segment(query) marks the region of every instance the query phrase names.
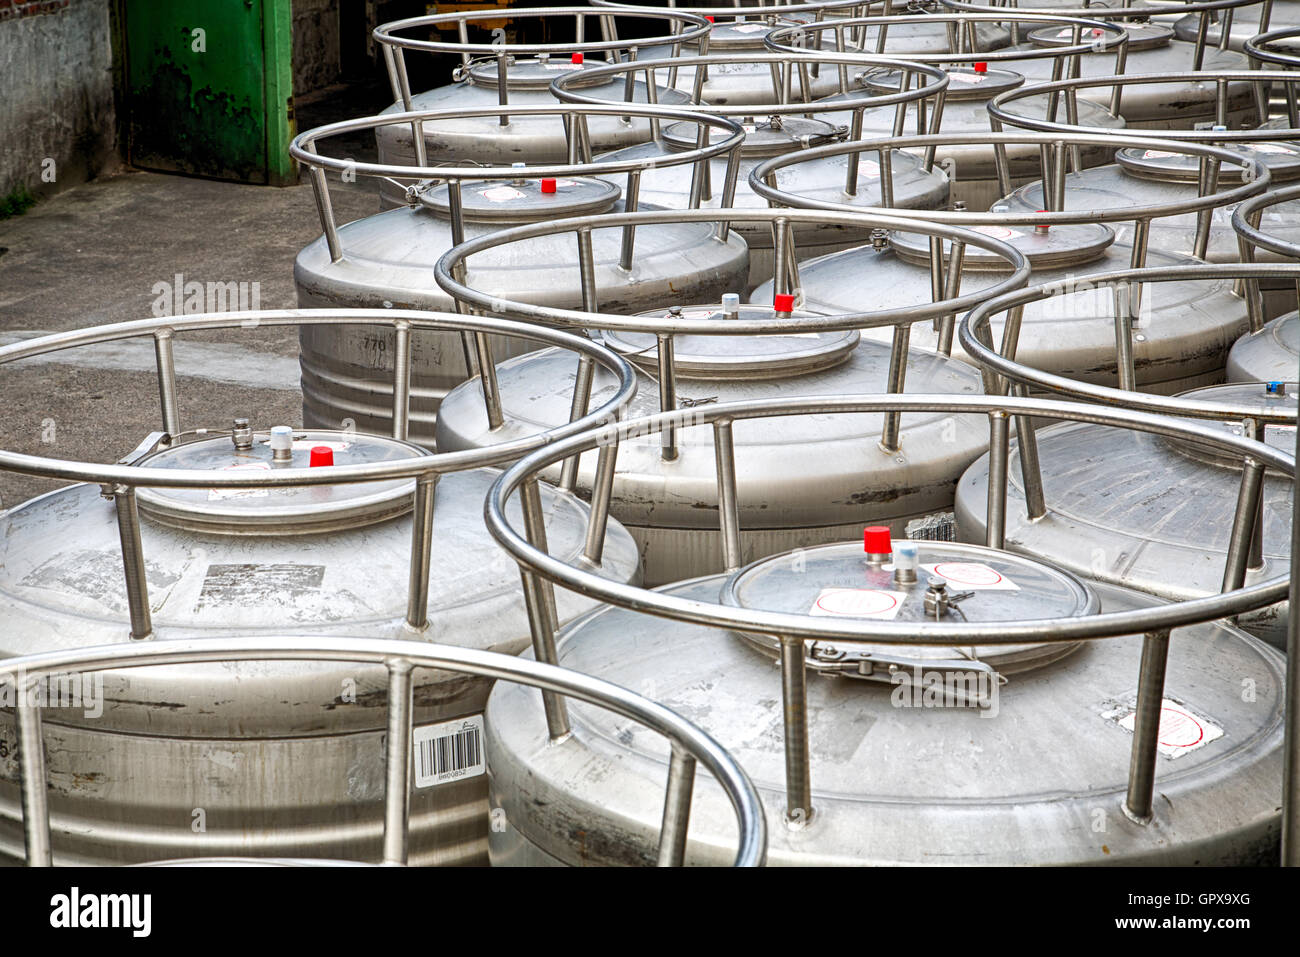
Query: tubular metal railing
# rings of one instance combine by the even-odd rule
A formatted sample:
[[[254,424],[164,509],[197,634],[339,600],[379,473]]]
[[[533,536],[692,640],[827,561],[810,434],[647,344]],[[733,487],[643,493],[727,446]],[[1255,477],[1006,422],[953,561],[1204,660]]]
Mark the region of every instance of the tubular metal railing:
[[[1188,71],[1078,78],[1029,85],[997,95],[987,104],[993,129],[1001,133],[1004,124],[1023,129],[1048,133],[1089,132],[1089,128],[1074,123],[1060,122],[1050,115],[1043,119],[1013,112],[1007,105],[1015,101],[1036,96],[1064,94],[1068,102],[1077,98],[1079,89],[1112,87],[1112,113],[1120,115],[1122,92],[1128,86],[1175,83],[1213,84],[1215,91],[1215,130],[1160,129],[1157,134],[1160,138],[1192,143],[1205,142],[1224,144],[1249,143],[1300,138],[1300,123],[1294,113],[1289,119],[1291,129],[1228,129],[1229,85],[1249,82],[1253,90],[1256,109],[1261,120],[1269,117],[1268,87],[1272,84],[1295,84],[1298,79],[1294,71],[1256,69],[1252,70],[1216,70],[1211,73]],[[1149,135],[1153,131],[1128,126],[1110,131],[1117,137]]]
[[[29,689],[46,674],[214,662],[257,661],[349,662],[384,665],[388,673],[382,861],[388,865],[405,865],[408,856],[415,668],[430,668],[542,688],[546,694],[576,698],[627,717],[666,737],[672,743],[658,852],[661,867],[683,864],[697,764],[709,770],[732,804],[739,830],[734,866],[762,866],[766,852],[766,823],[759,796],[743,769],[712,737],[667,708],[614,684],[552,665],[497,653],[408,641],[306,636],[175,640],[160,644],[111,645],[52,652],[0,660],[0,684],[10,682],[15,688],[19,781],[27,865],[50,866],[54,860],[40,701]]]
[[[696,202],[709,176],[708,161],[727,153],[727,180],[732,190],[739,175],[739,148],[745,136],[741,125],[727,118],[697,112],[635,105],[573,106],[558,104],[554,106],[524,106],[428,111],[382,115],[338,122],[301,133],[290,145],[290,154],[310,169],[317,209],[332,262],[340,262],[345,255],[333,211],[325,171],[384,178],[407,191],[407,202],[414,204],[421,186],[404,187],[400,180],[445,182],[448,186],[448,207],[454,245],[465,241],[462,189],[465,182],[501,179],[538,179],[628,173],[623,205],[630,210],[637,209],[640,177],[645,169],[693,164],[691,195]],[[499,166],[425,166],[423,123],[470,117],[495,116],[555,116],[564,120],[570,161],[566,164]],[[586,127],[587,116],[646,116],[657,138],[661,122],[685,122],[697,125],[696,148],[671,154],[598,163],[591,162],[591,139]],[[416,166],[383,165],[325,156],[317,151],[317,142],[347,133],[410,123],[418,156]],[[624,233],[621,266],[630,269],[634,248],[634,228]],[[717,142],[711,142],[711,130],[726,134]]]
[[[1276,189],[1243,202],[1233,211],[1232,224],[1241,239],[1242,257],[1244,262],[1253,262],[1255,248],[1263,249],[1287,259],[1300,260],[1300,243],[1289,241],[1269,234],[1261,229],[1262,218],[1266,210],[1273,206],[1300,200],[1300,184]],[[1300,284],[1297,284],[1297,297],[1300,301]]]
[[[457,82],[467,78],[475,62],[495,63],[500,107],[509,106],[508,68],[516,56],[534,56],[544,60],[552,56],[574,57],[600,53],[612,62],[624,54],[635,59],[638,49],[669,44],[671,56],[679,55],[683,43],[695,43],[706,52],[712,23],[692,12],[646,8],[599,9],[575,6],[538,9],[510,8],[507,14],[498,9],[465,11],[410,18],[383,24],[373,30],[373,38],[381,45],[395,99],[407,113],[413,110],[412,95],[404,52],[408,51],[461,56],[461,65],[452,76]],[[505,31],[498,26],[504,19],[517,20],[572,21],[574,42],[521,44],[509,42]],[[618,38],[620,20],[660,22],[666,26],[668,33],[624,39]],[[457,40],[431,40],[402,35],[410,31],[444,30],[456,29]],[[470,42],[470,28],[493,31],[492,42]],[[587,40],[587,25],[594,18],[602,35],[600,40]]]
[[[903,133],[908,107],[916,106],[921,126],[939,126],[949,80],[942,70],[909,60],[850,53],[778,53],[764,52],[677,58],[670,61],[646,60],[595,68],[584,74],[584,78],[623,78],[624,100],[631,96],[631,79],[640,72],[648,89],[656,88],[658,71],[692,70],[689,109],[721,117],[781,116],[852,112],[852,124],[842,131],[860,137],[865,110],[894,106],[897,136]],[[704,86],[709,65],[734,66],[767,66],[772,80],[771,100],[734,104],[711,104],[704,102]],[[851,66],[898,70],[901,79],[898,92],[874,91],[860,87],[854,89],[847,70]],[[558,77],[550,84],[553,94],[563,102],[579,104],[608,104],[611,100],[576,91],[579,77],[570,75]],[[811,79],[823,68],[837,67],[839,96],[833,104],[811,98]],[[794,76],[799,75],[799,96],[794,94]]]
[[[452,248],[436,263],[435,272],[439,285],[465,307],[487,310],[525,320],[578,328],[594,328],[653,333],[657,338],[661,409],[674,409],[677,377],[673,339],[676,335],[754,335],[830,331],[894,326],[888,392],[901,393],[904,389],[911,323],[930,319],[951,328],[957,315],[992,295],[1023,286],[1029,277],[1029,262],[1014,247],[981,233],[905,218],[858,211],[830,213],[803,210],[717,209],[576,217],[499,231]],[[799,288],[795,226],[830,225],[869,229],[895,229],[919,232],[938,244],[944,241],[972,244],[1004,259],[1010,273],[988,286],[962,295],[958,290],[959,270],[945,270],[942,257],[931,258],[931,302],[897,308],[839,315],[791,318],[780,298],[773,298],[777,310],[772,318],[706,319],[680,316],[630,317],[601,314],[590,262],[590,241],[579,245],[584,311],[567,310],[513,301],[473,288],[464,277],[475,254],[517,241],[574,232],[589,237],[592,230],[640,223],[718,221],[723,230],[733,221],[771,223],[776,256],[775,297],[791,296],[790,290]],[[881,439],[883,448],[898,449],[900,416],[886,414]],[[578,459],[566,464],[560,480],[561,487],[571,490],[576,487]],[[675,429],[668,428],[663,435],[663,457],[676,458]],[[590,379],[578,385],[587,395],[591,387]],[[613,468],[602,460],[601,475]]]
[[[1144,635],[1135,728],[1123,811],[1139,825],[1151,822],[1160,712],[1170,632],[1177,628],[1239,614],[1285,598],[1289,579],[1284,575],[1215,595],[1137,610],[1071,618],[1008,622],[846,620],[738,607],[689,599],[607,580],[548,555],[531,522],[522,534],[506,519],[505,506],[515,492],[560,459],[594,449],[615,460],[622,441],[669,429],[710,426],[713,430],[720,534],[729,572],[740,566],[740,526],[732,429],[734,422],[780,416],[901,412],[983,413],[988,417],[990,440],[987,545],[999,549],[1004,540],[1008,488],[1009,420],[1034,417],[1090,423],[1191,440],[1249,459],[1294,478],[1295,458],[1267,446],[1189,421],[1094,404],[1000,396],[858,395],[741,401],[676,410],[614,424],[565,439],[514,464],[497,479],[485,506],[485,519],[494,537],[523,567],[535,608],[554,601],[554,584],[617,606],[684,622],[773,637],[782,643],[781,670],[785,707],[786,815],[790,824],[810,821],[813,810],[806,701],[805,640],[935,646],[1061,642]],[[551,695],[546,712],[551,739],[562,739],[569,727],[564,704]],[[555,663],[555,621],[538,620],[546,661]],[[605,485],[592,496],[606,514],[613,469],[600,475]],[[1299,742],[1293,720],[1285,749],[1293,757]],[[1292,795],[1286,795],[1287,813],[1293,816]]]
[[[820,147],[768,160],[750,170],[749,188],[775,206],[841,211],[853,209],[851,205],[809,198],[778,188],[779,170],[831,157],[872,152],[878,154],[882,180],[882,194],[892,195],[892,165],[885,160],[894,149],[926,149],[932,169],[935,146],[993,144],[999,187],[1005,196],[1012,192],[1006,145],[1038,145],[1044,171],[1043,192],[1048,210],[1031,212],[991,212],[904,210],[898,212],[911,218],[952,225],[1017,225],[1047,228],[1058,225],[1133,221],[1135,230],[1129,266],[1136,269],[1146,266],[1151,220],[1182,214],[1196,214],[1197,224],[1193,254],[1203,259],[1209,243],[1213,211],[1264,193],[1271,184],[1271,172],[1262,160],[1218,147],[1139,136],[1126,136],[1124,146],[1199,157],[1201,173],[1197,196],[1184,200],[1102,209],[1065,209],[1067,155],[1085,146],[1114,146],[1111,134],[1092,133],[986,133],[868,139]],[[1256,284],[1245,287],[1252,331],[1263,327],[1263,307]],[[1243,184],[1219,193],[1219,170],[1224,161],[1240,165]],[[955,242],[951,253],[952,268],[960,270],[965,247]],[[951,354],[952,339],[950,333],[939,338],[939,352]],[[1133,316],[1140,305],[1140,295],[1124,299],[1125,307]]]
[[[1080,3],[1078,7],[1069,9],[1023,5],[1017,0],[996,0],[990,3],[978,3],[967,0],[938,0],[948,9],[965,13],[975,13],[1009,9],[1023,13],[1052,14],[1124,21],[1146,21],[1157,15],[1196,15],[1198,19],[1193,68],[1199,70],[1203,65],[1205,52],[1209,47],[1208,34],[1211,23],[1221,23],[1220,39],[1214,46],[1220,50],[1228,49],[1234,13],[1239,9],[1257,4],[1261,0],[1142,0],[1140,7],[1129,0],[1122,0],[1114,5]],[[1267,30],[1273,0],[1264,0],[1258,30]],[[1019,33],[1013,32],[1013,42],[1020,43]]]
[[[65,349],[148,336],[154,340],[163,427],[118,465],[105,465],[48,458],[0,450],[0,469],[55,479],[98,484],[115,503],[120,534],[132,639],[142,640],[154,637],[136,494],[137,488],[251,489],[335,485],[406,478],[415,479],[410,585],[405,623],[419,632],[428,627],[428,567],[432,546],[434,492],[440,475],[479,467],[503,465],[536,448],[621,414],[636,393],[636,375],[625,359],[584,336],[501,319],[393,309],[259,311],[161,317],[60,333],[0,348],[0,365]],[[416,330],[458,331],[472,337],[480,369],[483,395],[489,419],[495,426],[503,420],[489,335],[507,335],[572,351],[578,355],[578,378],[590,379],[598,365],[613,375],[619,384],[608,401],[590,412],[590,392],[575,395],[570,423],[479,450],[423,454],[392,461],[319,468],[283,468],[260,471],[147,468],[126,464],[183,436],[178,409],[174,346],[177,333],[239,328],[350,324],[388,327],[394,330],[393,437],[405,440],[409,413],[411,337]]]

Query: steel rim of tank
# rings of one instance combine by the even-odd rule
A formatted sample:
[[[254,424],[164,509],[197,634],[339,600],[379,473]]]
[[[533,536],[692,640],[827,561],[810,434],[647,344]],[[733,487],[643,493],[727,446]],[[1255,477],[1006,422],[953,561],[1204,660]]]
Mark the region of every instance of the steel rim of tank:
[[[394,329],[393,437],[405,441],[409,425],[411,332],[421,329],[471,333],[481,370],[482,394],[489,423],[503,421],[489,335],[505,335],[563,347],[579,355],[571,422],[562,426],[477,449],[415,455],[407,459],[329,467],[214,472],[201,470],[147,468],[130,465],[101,465],[0,451],[0,470],[101,485],[105,497],[113,499],[120,536],[130,634],[137,641],[154,636],[136,490],[140,487],[220,489],[297,487],[414,478],[411,557],[405,622],[417,635],[428,629],[429,565],[431,561],[436,484],[442,474],[507,463],[527,450],[621,414],[636,394],[636,373],[627,361],[602,345],[578,335],[495,318],[404,310],[299,309],[159,317],[60,333],[0,348],[0,364],[77,346],[153,335],[164,431],[151,435],[122,462],[137,460],[174,436],[183,438],[177,406],[174,343],[176,332],[267,325],[384,325]],[[597,365],[614,374],[620,383],[612,398],[592,412],[590,383]]]
[[[761,52],[757,53],[715,54],[659,60],[648,59],[596,67],[582,75],[582,79],[625,76],[630,79],[636,72],[644,72],[647,88],[655,86],[654,72],[695,69],[695,81],[688,109],[723,117],[765,115],[808,114],[810,106],[817,106],[817,100],[789,99],[784,89],[792,82],[795,66],[825,68],[838,64],[889,67],[928,78],[932,83],[895,93],[880,93],[869,90],[852,91],[848,88],[847,71],[839,70],[840,95],[849,95],[855,98],[824,105],[820,112],[849,112],[908,103],[934,97],[936,110],[941,113],[943,94],[951,84],[943,70],[905,58],[859,53]],[[773,102],[729,105],[708,104],[702,101],[703,82],[709,65],[766,64],[773,69]],[[628,85],[624,84],[624,100],[612,100],[580,93],[566,88],[580,78],[575,74],[557,76],[550,84],[551,93],[562,102],[593,105],[628,102]]]
[[[0,660],[0,680],[8,679],[19,691],[15,708],[20,746],[19,779],[28,865],[52,865],[52,849],[40,704],[28,691],[30,681],[46,674],[186,664],[240,661],[329,661],[385,665],[388,671],[388,738],[385,754],[383,864],[404,865],[407,859],[410,775],[408,765],[413,729],[413,669],[432,668],[541,688],[550,717],[567,720],[567,697],[618,713],[668,738],[672,745],[658,856],[659,865],[682,865],[688,836],[691,800],[698,765],[704,766],[723,789],[735,813],[739,833],[733,866],[762,866],[767,848],[766,820],[755,785],[733,757],[706,731],[664,706],[613,683],[556,665],[494,652],[402,640],[304,635],[174,640],[163,644],[131,643],[43,653]]]
[[[822,39],[827,32],[834,33],[837,51],[868,52],[864,49],[849,47],[844,38],[846,32],[879,27],[876,42],[876,55],[890,55],[886,49],[889,25],[946,24],[955,29],[967,24],[992,23],[1012,23],[1014,31],[1024,24],[1041,27],[1064,23],[1075,29],[1069,46],[1021,50],[1000,49],[983,52],[906,53],[907,60],[926,64],[984,62],[1072,57],[1093,52],[1112,52],[1127,56],[1128,37],[1123,28],[1098,17],[1097,7],[1088,12],[1053,12],[1002,6],[1000,13],[991,12],[991,8],[982,8],[983,12],[926,14],[896,14],[849,19],[823,20],[811,24],[777,27],[765,36],[764,43],[770,50],[790,54],[808,52],[808,35],[816,34],[816,51],[823,51]],[[1102,31],[1105,36],[1093,38],[1085,42],[1080,38],[1083,29]],[[1231,0],[1237,3],[1248,3],[1256,0]]]
[[[1101,385],[1046,372],[1007,357],[1016,355],[1018,334],[1011,335],[999,350],[992,346],[991,320],[995,315],[1070,291],[1060,281],[1030,286],[989,300],[968,313],[958,325],[961,345],[984,372],[986,390],[999,389],[997,377],[1080,400],[1147,413],[1231,421],[1251,419],[1261,424],[1295,425],[1297,414],[1261,411],[1258,407],[1219,401],[1160,395]],[[1222,279],[1231,279],[1253,288],[1253,279],[1288,279],[1300,281],[1300,265],[1243,263],[1239,264],[1204,264],[1130,269],[1091,274],[1079,280],[1089,288],[1121,288],[1134,284]],[[1131,366],[1125,374],[1123,367],[1132,362],[1132,352],[1117,344],[1117,360],[1122,374],[1135,379]]]
[[[637,209],[640,174],[650,168],[692,164],[692,197],[702,196],[710,159],[728,153],[725,197],[731,197],[739,174],[740,148],[746,136],[741,125],[730,118],[683,110],[630,104],[578,106],[557,104],[535,106],[487,107],[377,115],[333,123],[301,133],[290,143],[290,155],[310,168],[315,203],[332,263],[343,260],[343,248],[330,197],[326,171],[383,178],[408,191],[408,203],[416,202],[411,192],[426,180],[446,180],[454,243],[464,239],[464,216],[460,196],[464,181],[510,178],[558,178],[627,172],[626,206]],[[565,118],[570,163],[526,166],[427,166],[423,122],[483,116],[496,117],[553,115]],[[657,137],[661,122],[668,120],[694,123],[699,131],[696,148],[675,153],[593,164],[585,120],[590,116],[640,116],[649,118],[652,134]],[[378,127],[410,124],[417,163],[412,166],[394,166],[337,159],[316,152],[317,140]],[[724,140],[710,144],[708,130],[717,128],[728,134]],[[622,258],[623,268],[631,268],[631,247],[625,243]],[[414,181],[405,186],[400,180]]]
[[[800,331],[835,331],[897,325],[942,317],[970,308],[989,296],[1022,287],[1028,281],[1029,265],[1025,255],[1000,240],[958,227],[940,225],[886,212],[824,212],[819,210],[725,209],[666,210],[576,217],[504,229],[457,245],[442,256],[434,267],[438,285],[460,303],[529,321],[579,328],[596,328],[665,334],[724,335],[754,335],[787,333],[795,324]],[[1005,258],[1012,274],[985,288],[962,296],[950,295],[931,303],[860,313],[815,316],[794,321],[778,313],[771,319],[722,319],[621,316],[600,312],[592,270],[582,262],[591,258],[590,242],[579,245],[579,269],[588,310],[573,310],[533,305],[478,290],[457,277],[472,255],[514,242],[573,231],[580,235],[599,228],[635,228],[641,225],[686,222],[713,222],[724,236],[731,222],[770,223],[784,238],[773,243],[780,259],[777,272],[777,295],[797,288],[795,225],[843,225],[861,229],[895,229],[958,240]]]
[[[731,632],[764,634],[779,641],[784,723],[786,822],[799,828],[813,816],[806,687],[806,639],[832,640],[837,643],[932,646],[1061,642],[1143,635],[1135,726],[1123,812],[1139,826],[1151,822],[1160,716],[1170,635],[1178,628],[1233,616],[1274,603],[1289,594],[1290,576],[1285,574],[1248,586],[1241,582],[1219,594],[1136,610],[1022,622],[901,622],[835,619],[723,605],[720,598],[709,602],[612,582],[555,558],[535,543],[536,516],[527,521],[529,531],[521,536],[505,518],[505,505],[514,492],[561,458],[600,448],[599,481],[593,492],[592,528],[607,520],[618,448],[622,440],[677,428],[713,426],[722,555],[729,574],[743,567],[732,425],[736,420],[805,414],[923,411],[988,414],[990,437],[990,476],[986,546],[1001,549],[1004,544],[1009,478],[1009,419],[1024,423],[1035,417],[1108,425],[1151,434],[1186,438],[1232,452],[1275,468],[1294,481],[1296,459],[1271,447],[1184,419],[1094,404],[1011,396],[857,395],[738,401],[663,412],[576,435],[521,459],[498,476],[484,504],[484,519],[492,535],[522,568],[530,609],[549,607],[556,585],[624,609]],[[1234,547],[1244,534],[1248,551],[1254,503],[1242,497],[1234,517]],[[534,619],[534,627],[550,640],[535,642],[540,658],[557,664],[554,623]],[[1289,723],[1283,749],[1290,756],[1300,738]],[[553,738],[569,729],[551,724]],[[1285,819],[1294,813],[1284,794]]]
[[[1128,7],[1082,6],[1064,11],[1069,15],[1093,16],[1111,19],[1149,19],[1154,16],[1192,14],[1207,16],[1221,10],[1232,10],[1257,4],[1261,0],[1142,0],[1142,6]],[[972,0],[939,0],[942,6],[957,11],[974,13],[995,11],[1003,8],[995,4],[979,3]],[[1014,9],[1026,12],[1045,14],[1060,11],[1066,8],[1018,6]]]
[[[1058,95],[1064,93],[1068,111],[1077,100],[1078,91],[1086,88],[1105,87],[1112,89],[1112,100],[1108,109],[1116,116],[1122,116],[1122,94],[1125,87],[1166,83],[1213,83],[1216,89],[1216,122],[1226,128],[1227,90],[1230,83],[1251,83],[1259,116],[1268,117],[1266,84],[1294,84],[1300,81],[1295,71],[1273,70],[1217,70],[1212,73],[1190,71],[1086,77],[1030,84],[997,95],[986,105],[993,123],[1045,133],[1092,132],[1092,128],[1051,119],[1041,119],[1013,112],[1006,107],[1011,101],[1037,96],[1051,96],[1054,105]],[[1158,130],[1159,138],[1185,142],[1244,143],[1300,138],[1300,128],[1264,130]],[[1138,136],[1154,132],[1138,127],[1122,127],[1110,131],[1116,137]]]
[[[1300,67],[1300,54],[1289,54],[1266,48],[1269,44],[1282,40],[1292,40],[1300,38],[1300,27],[1293,26],[1260,33],[1244,41],[1243,50],[1252,62],[1272,63],[1281,66]]]
[[[1242,203],[1232,212],[1232,226],[1239,236],[1246,240],[1248,255],[1253,258],[1254,249],[1257,247],[1281,256],[1300,259],[1300,243],[1291,242],[1269,234],[1261,229],[1262,213],[1271,206],[1300,199],[1300,184],[1273,190]]]
[[[1243,185],[1219,193],[1217,174],[1208,185],[1212,192],[1195,198],[1159,204],[1095,210],[1051,209],[1064,195],[1065,164],[1062,156],[1048,165],[1057,173],[1052,183],[1041,180],[1049,209],[1035,212],[986,212],[906,209],[907,217],[954,225],[1065,225],[1151,219],[1209,210],[1241,202],[1266,191],[1271,184],[1271,172],[1264,161],[1211,145],[1169,141],[1155,135],[1126,136],[1124,147],[1159,149],[1243,165]],[[875,151],[880,159],[882,181],[890,180],[892,192],[892,165],[885,162],[885,154],[894,150],[927,147],[928,171],[936,165],[932,157],[937,146],[995,144],[995,162],[1000,180],[1010,187],[1004,147],[1008,145],[1035,145],[1048,150],[1082,146],[1113,146],[1111,133],[978,133],[945,133],[900,137],[875,137],[811,148],[797,153],[768,159],[751,169],[748,186],[772,205],[846,212],[859,207],[809,197],[774,186],[778,170],[843,154],[852,157]]]

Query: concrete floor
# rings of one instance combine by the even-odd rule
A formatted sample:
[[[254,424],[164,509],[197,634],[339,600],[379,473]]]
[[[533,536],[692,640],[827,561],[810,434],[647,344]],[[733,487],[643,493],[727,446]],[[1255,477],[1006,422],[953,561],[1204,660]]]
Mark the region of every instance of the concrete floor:
[[[276,189],[130,170],[62,192],[22,216],[0,222],[0,345],[44,334],[153,316],[158,282],[175,286],[177,273],[186,281],[256,283],[261,309],[296,307],[292,262],[299,250],[321,234],[310,185]],[[151,338],[71,350],[0,366],[0,446],[6,450],[92,463],[113,463],[161,424]],[[234,416],[248,416],[257,427],[301,423],[296,330],[236,328],[179,336],[175,348],[182,427],[227,428]],[[300,130],[385,107],[383,88],[361,88],[298,109]],[[340,224],[378,211],[377,180],[363,178],[344,184],[330,182],[335,214]],[[0,470],[0,509],[65,483]],[[336,155],[373,159],[372,143],[342,143]]]

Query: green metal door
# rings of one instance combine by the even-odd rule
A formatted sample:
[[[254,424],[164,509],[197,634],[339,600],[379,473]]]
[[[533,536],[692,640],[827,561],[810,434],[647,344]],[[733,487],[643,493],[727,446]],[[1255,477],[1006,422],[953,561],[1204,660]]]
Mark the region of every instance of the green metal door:
[[[287,149],[293,133],[290,0],[124,0],[128,157],[133,166],[255,183],[282,185],[297,180]]]

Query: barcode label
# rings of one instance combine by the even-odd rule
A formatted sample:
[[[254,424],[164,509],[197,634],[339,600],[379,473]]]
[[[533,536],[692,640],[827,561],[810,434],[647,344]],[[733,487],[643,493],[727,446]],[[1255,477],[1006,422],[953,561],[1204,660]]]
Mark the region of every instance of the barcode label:
[[[483,751],[483,715],[475,715],[470,717],[413,729],[415,788],[429,788],[452,781],[478,776],[486,772]]]

